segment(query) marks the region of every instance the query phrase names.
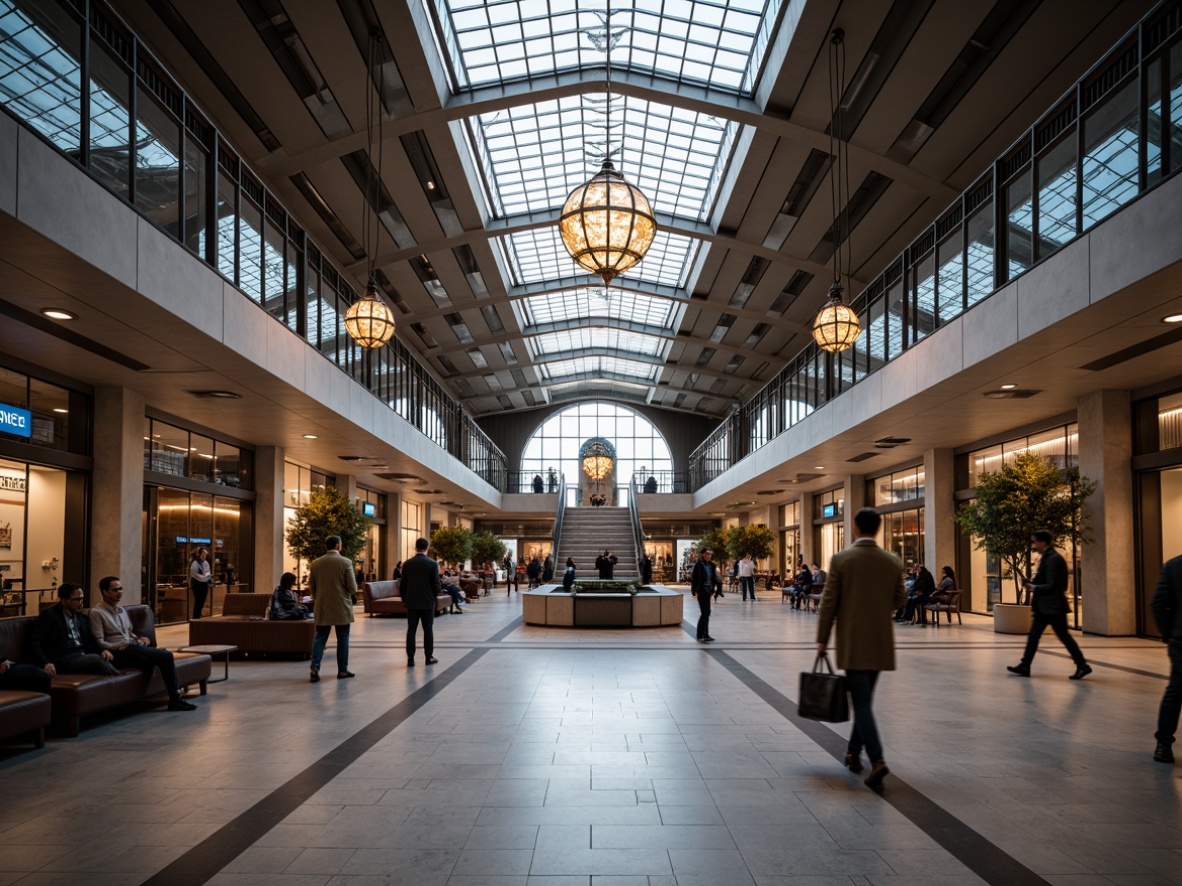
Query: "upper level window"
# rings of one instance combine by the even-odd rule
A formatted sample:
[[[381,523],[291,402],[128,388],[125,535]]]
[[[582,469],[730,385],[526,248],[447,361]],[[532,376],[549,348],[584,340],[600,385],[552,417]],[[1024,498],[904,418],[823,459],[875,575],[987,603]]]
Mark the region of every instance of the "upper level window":
[[[1028,451],[1051,459],[1057,468],[1064,469],[1078,465],[1079,452],[1078,441],[1078,425],[1073,423],[1022,437],[969,453],[969,487],[975,486],[981,473],[999,471],[1003,464],[1011,463],[1018,455]]]
[[[71,444],[71,421],[76,422],[75,437],[88,426],[83,414],[88,407],[88,398],[65,388],[13,371],[0,368],[0,438],[55,450],[85,452],[85,440],[77,439]]]
[[[895,503],[925,498],[925,471],[922,465],[872,479],[869,483],[869,506],[880,507]]]
[[[252,488],[252,454],[231,443],[219,440],[154,419],[144,418],[144,470],[168,474],[225,486],[247,489]]]
[[[844,488],[839,488],[820,493],[814,496],[814,520],[826,520],[844,517]]]

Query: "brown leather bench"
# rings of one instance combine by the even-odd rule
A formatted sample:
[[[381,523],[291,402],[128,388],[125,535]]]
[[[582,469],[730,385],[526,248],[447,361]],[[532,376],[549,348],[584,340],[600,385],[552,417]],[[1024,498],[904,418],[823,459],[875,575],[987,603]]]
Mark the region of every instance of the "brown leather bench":
[[[386,580],[362,583],[363,611],[370,616],[379,615],[406,615],[406,608],[399,594],[400,580]],[[442,592],[436,599],[436,614],[446,613],[451,604],[451,596]]]
[[[208,645],[230,645],[238,647],[238,653],[289,655],[306,659],[310,658],[315,635],[315,626],[313,620],[270,620],[266,618],[271,595],[264,593],[231,593],[224,597],[222,615],[189,622],[189,646]]]
[[[0,690],[0,740],[26,735],[31,735],[36,748],[45,747],[45,727],[51,722],[52,706],[50,696],[41,693]]]
[[[166,692],[160,673],[154,668],[150,680],[137,668],[124,668],[118,676],[63,674],[53,677],[50,695],[53,719],[63,721],[69,736],[77,735],[82,717],[108,710]],[[26,651],[29,634],[35,619],[31,616],[0,620],[0,656],[19,661],[28,661]],[[211,660],[208,655],[174,652],[178,681],[182,687],[198,683],[202,695],[206,694],[208,679],[211,673]],[[125,606],[135,633],[156,642],[155,624],[151,608],[144,605]],[[24,716],[23,707],[13,708],[12,716]],[[0,719],[6,719],[5,709],[0,707]],[[8,728],[0,727],[0,734]]]

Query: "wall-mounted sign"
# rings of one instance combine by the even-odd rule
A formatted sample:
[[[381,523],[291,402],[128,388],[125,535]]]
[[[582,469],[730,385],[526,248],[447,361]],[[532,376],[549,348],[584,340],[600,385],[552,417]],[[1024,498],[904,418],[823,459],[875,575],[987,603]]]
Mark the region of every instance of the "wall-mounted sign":
[[[208,545],[212,543],[211,538],[205,537],[176,536],[176,544],[187,544]]]
[[[837,507],[836,504],[831,503],[823,505],[823,517],[828,518],[836,516],[836,511]]]
[[[25,492],[27,488],[26,483],[26,477],[23,475],[8,474],[0,473],[0,491]]]
[[[376,517],[376,505],[372,502],[363,502],[363,515],[367,517]]]
[[[0,403],[0,431],[22,437],[29,438],[32,432],[32,417],[30,411],[11,405]]]

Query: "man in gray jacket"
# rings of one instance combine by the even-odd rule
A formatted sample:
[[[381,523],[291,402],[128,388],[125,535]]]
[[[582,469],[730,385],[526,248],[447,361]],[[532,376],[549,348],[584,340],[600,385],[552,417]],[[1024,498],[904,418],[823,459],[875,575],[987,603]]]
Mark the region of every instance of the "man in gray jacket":
[[[1151,611],[1162,638],[1167,644],[1170,666],[1170,676],[1160,705],[1157,730],[1155,736],[1157,743],[1153,758],[1157,762],[1172,764],[1174,760],[1172,749],[1182,710],[1182,557],[1175,557],[1165,564],[1151,602]]]
[[[433,621],[437,598],[441,592],[441,581],[438,563],[427,556],[429,541],[420,537],[416,542],[416,555],[404,563],[400,589],[400,593],[407,612],[407,631],[406,644],[408,667],[414,667],[417,629],[420,622],[423,626],[423,645],[427,665],[438,663],[433,656]]]

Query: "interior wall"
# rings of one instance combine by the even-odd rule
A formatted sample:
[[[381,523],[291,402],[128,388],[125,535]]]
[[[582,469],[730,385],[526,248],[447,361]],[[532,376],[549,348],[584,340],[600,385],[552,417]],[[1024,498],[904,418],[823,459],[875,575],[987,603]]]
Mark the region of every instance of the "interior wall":
[[[665,438],[670,449],[675,471],[688,471],[689,457],[696,447],[719,425],[717,419],[649,407],[642,405],[622,402],[618,405],[632,409],[652,422]],[[537,409],[482,417],[476,421],[506,456],[510,472],[518,470],[525,445],[541,423],[552,414],[574,405],[570,401]]]
[[[1162,558],[1164,562],[1182,554],[1182,469],[1174,469],[1161,472],[1162,542]]]
[[[55,587],[62,582],[61,564],[64,548],[66,475],[65,471],[33,468],[29,472],[29,494],[26,588],[48,588]],[[53,566],[47,570],[42,564],[49,560]]]

